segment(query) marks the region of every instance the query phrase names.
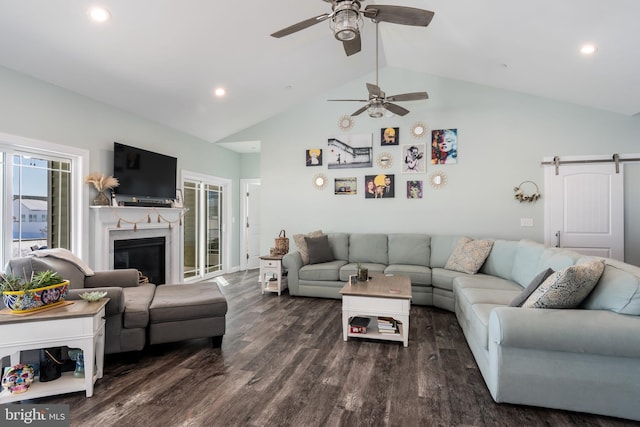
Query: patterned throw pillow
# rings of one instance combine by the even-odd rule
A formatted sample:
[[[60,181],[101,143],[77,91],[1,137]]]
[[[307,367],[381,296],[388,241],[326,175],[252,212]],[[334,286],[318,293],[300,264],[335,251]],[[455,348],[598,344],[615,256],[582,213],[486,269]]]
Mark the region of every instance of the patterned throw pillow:
[[[548,277],[524,303],[522,306],[526,308],[575,308],[589,295],[598,282],[604,270],[605,265],[604,260],[595,260],[587,263],[574,265],[555,273]]]
[[[473,240],[465,237],[460,239],[449,258],[445,266],[445,269],[462,272],[470,274],[475,274],[484,263],[491,251],[494,242],[491,240]]]
[[[295,243],[299,253],[301,254],[303,265],[309,264],[309,259],[308,248],[304,237],[319,237],[323,235],[322,230],[318,230],[307,234],[299,234],[293,235],[294,244]]]

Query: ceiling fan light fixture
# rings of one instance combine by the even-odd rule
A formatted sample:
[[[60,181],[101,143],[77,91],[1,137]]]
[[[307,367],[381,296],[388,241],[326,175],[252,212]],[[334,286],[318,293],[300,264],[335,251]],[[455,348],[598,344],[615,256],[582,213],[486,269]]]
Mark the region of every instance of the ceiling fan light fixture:
[[[368,115],[372,118],[380,118],[384,116],[385,110],[383,103],[379,100],[376,100],[372,101],[367,109]]]
[[[335,38],[341,41],[349,41],[355,39],[359,34],[363,21],[357,10],[353,10],[349,4],[348,8],[336,11],[331,21],[331,27],[334,33]]]

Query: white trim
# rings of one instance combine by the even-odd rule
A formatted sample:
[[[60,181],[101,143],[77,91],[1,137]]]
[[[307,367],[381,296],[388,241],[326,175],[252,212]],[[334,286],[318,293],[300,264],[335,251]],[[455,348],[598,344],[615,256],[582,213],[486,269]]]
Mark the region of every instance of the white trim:
[[[240,252],[239,263],[240,261],[239,270],[246,270],[247,265],[247,261],[246,257],[248,249],[247,246],[247,229],[246,225],[248,213],[247,210],[247,194],[249,185],[254,184],[261,185],[261,179],[257,178],[252,179],[240,179],[240,218],[242,222],[240,225]]]
[[[71,173],[71,222],[72,226],[71,235],[71,251],[84,260],[89,259],[89,242],[82,237],[89,235],[88,204],[88,186],[84,185],[84,177],[89,173],[90,155],[89,150],[69,146],[10,134],[0,133],[0,149],[12,153],[16,151],[28,152],[50,156],[69,158],[72,162]],[[5,203],[3,215],[5,219],[3,226],[4,230],[11,230],[10,220],[12,216],[11,210],[11,203]],[[3,254],[11,254],[11,239],[4,239],[3,246]],[[12,182],[6,179],[9,174],[10,164],[5,166],[5,185],[12,189]]]

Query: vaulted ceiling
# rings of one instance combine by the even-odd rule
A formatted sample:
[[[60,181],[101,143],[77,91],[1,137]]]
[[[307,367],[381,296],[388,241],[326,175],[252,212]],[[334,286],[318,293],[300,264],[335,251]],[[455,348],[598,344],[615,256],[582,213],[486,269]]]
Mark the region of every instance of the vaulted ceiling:
[[[375,71],[375,25],[365,18],[361,52],[347,58],[340,43],[331,35],[328,20],[279,40],[269,35],[287,26],[331,10],[331,4],[324,1],[250,0],[246,1],[176,0],[133,1],[129,0],[0,0],[0,65],[181,130],[212,143],[292,107],[310,97],[316,96]],[[435,11],[434,19],[427,28],[380,23],[381,65],[420,72],[552,98],[629,115],[640,112],[640,25],[640,0],[541,0],[529,1],[497,0],[366,0],[362,6],[381,4],[408,6]],[[87,15],[88,7],[100,3],[110,11],[111,19],[101,25],[91,21]],[[578,49],[587,42],[598,46],[595,55],[582,56]],[[216,87],[224,87],[228,93],[220,99],[212,94]]]

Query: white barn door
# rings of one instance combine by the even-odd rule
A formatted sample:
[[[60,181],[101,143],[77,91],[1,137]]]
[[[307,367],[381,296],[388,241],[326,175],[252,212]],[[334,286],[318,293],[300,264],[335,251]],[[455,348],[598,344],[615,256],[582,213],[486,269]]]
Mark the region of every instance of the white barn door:
[[[624,260],[624,199],[623,164],[618,164],[619,172],[616,172],[616,164],[611,163],[560,164],[557,175],[555,165],[545,167],[545,245],[568,248],[583,254]]]
[[[260,196],[261,184],[259,179],[242,179],[240,184],[241,188],[241,216],[243,223],[241,226],[240,259],[240,269],[245,270],[259,268],[260,244]]]

